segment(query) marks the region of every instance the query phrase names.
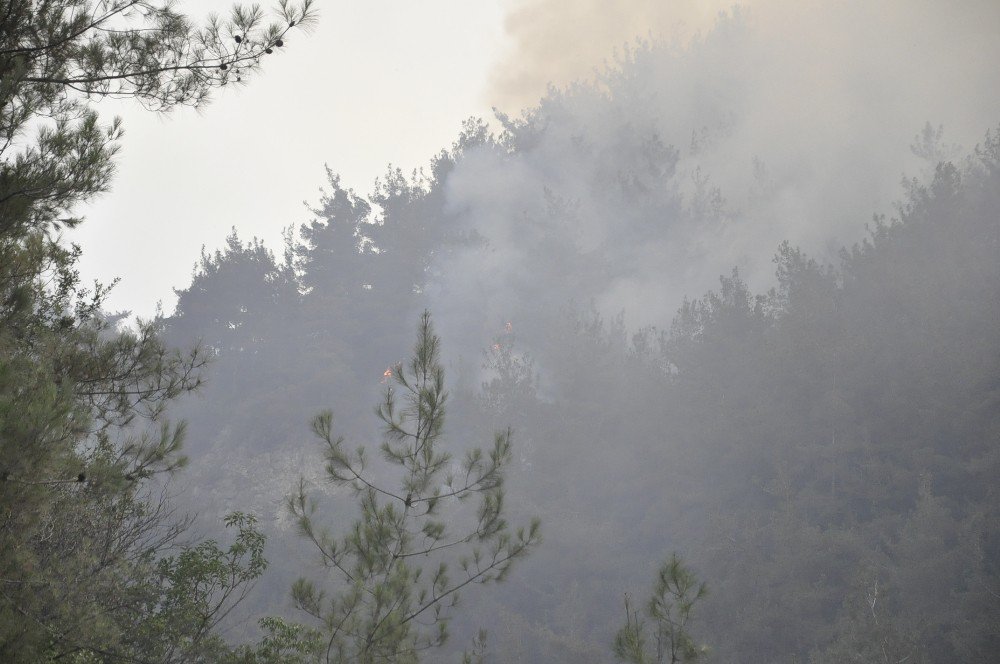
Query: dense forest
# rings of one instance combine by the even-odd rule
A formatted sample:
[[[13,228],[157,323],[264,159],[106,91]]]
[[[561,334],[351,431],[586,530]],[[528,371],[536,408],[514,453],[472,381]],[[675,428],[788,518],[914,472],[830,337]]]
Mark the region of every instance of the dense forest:
[[[106,188],[114,139],[88,115],[20,161],[5,155],[0,206],[0,509],[0,656],[9,661],[214,661],[745,662],[991,662],[1000,650],[1000,173],[1000,126],[963,154],[934,125],[912,127],[909,153],[888,158],[914,165],[893,209],[873,210],[852,190],[899,177],[837,162],[844,179],[817,193],[793,165],[752,153],[716,179],[749,121],[730,74],[697,83],[702,95],[679,110],[676,91],[696,72],[743,47],[753,31],[735,9],[685,52],[657,42],[637,44],[593,82],[553,89],[523,116],[466,120],[456,141],[411,176],[391,167],[368,194],[358,194],[330,168],[322,197],[276,250],[233,231],[223,248],[204,249],[173,310],[137,327],[101,309],[102,291],[83,291],[73,268],[79,252],[53,235],[77,201]],[[50,82],[31,97],[0,87],[5,123],[59,106]],[[270,51],[287,28],[308,19],[308,3],[275,28],[239,27]],[[864,145],[851,143],[836,159],[856,160]],[[72,190],[53,182],[83,170]],[[50,171],[35,169],[31,161],[56,160]],[[60,148],[72,129],[80,147]]]
[[[837,265],[823,265],[786,243],[776,248],[776,287],[755,295],[735,270],[712,292],[683,304],[667,330],[626,328],[621,317],[605,318],[591,306],[550,304],[551,292],[519,299],[521,327],[492,315],[488,294],[477,316],[497,329],[478,361],[453,357],[456,445],[483,439],[496,426],[512,425],[517,453],[508,491],[513,512],[542,516],[546,541],[516,577],[470,612],[496,632],[498,658],[603,660],[622,606],[607,599],[641,583],[664,552],[678,548],[712,584],[697,626],[720,661],[987,661],[997,648],[997,536],[998,335],[1000,142],[993,133],[963,164],[941,163],[931,182],[912,182],[895,219],[876,218],[862,241],[843,251]],[[199,337],[218,356],[199,403],[183,410],[193,428],[221,432],[197,453],[191,489],[196,504],[249,505],[277,521],[276,538],[288,539],[279,498],[320,452],[309,444],[305,422],[325,403],[336,404],[342,428],[363,440],[384,368],[407,346],[414,318],[431,297],[435,261],[487,241],[431,227],[431,219],[449,219],[438,207],[440,184],[396,183],[376,196],[387,218],[364,227],[371,204],[331,180],[332,192],[279,262],[261,244],[232,237],[226,250],[204,256],[167,325],[175,340]],[[585,257],[562,245],[537,259],[620,269],[613,254],[630,254],[616,242]],[[443,174],[472,147],[464,146],[435,163]],[[417,229],[428,247],[391,238],[397,228],[403,237]],[[498,140],[474,147],[497,151]],[[582,286],[570,277],[566,290]]]

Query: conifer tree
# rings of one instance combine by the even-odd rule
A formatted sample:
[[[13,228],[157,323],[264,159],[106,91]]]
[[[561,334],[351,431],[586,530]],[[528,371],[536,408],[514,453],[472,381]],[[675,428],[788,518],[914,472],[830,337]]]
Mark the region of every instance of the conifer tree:
[[[646,634],[645,623],[639,616],[638,610],[633,609],[627,595],[625,601],[627,622],[616,635],[613,648],[617,659],[632,664],[661,664],[666,661],[672,664],[698,661],[706,650],[698,646],[687,628],[694,605],[707,594],[706,584],[700,582],[675,553],[659,570],[652,595],[647,603],[645,614],[656,623],[651,644]]]
[[[313,431],[325,444],[327,478],[336,486],[350,488],[359,499],[360,516],[340,536],[317,524],[318,501],[307,492],[304,481],[288,503],[302,534],[316,546],[324,566],[337,580],[328,591],[303,578],[293,586],[293,602],[319,622],[325,638],[325,662],[417,662],[422,652],[443,644],[448,636],[447,625],[461,590],[471,585],[503,580],[513,563],[540,542],[539,520],[534,518],[527,527],[512,529],[505,517],[503,484],[505,467],[511,457],[511,430],[497,432],[491,450],[470,449],[459,462],[442,446],[447,398],[438,337],[434,334],[429,313],[423,313],[412,359],[391,369],[391,383],[376,411],[386,434],[380,450],[388,468],[382,473],[373,468],[364,446],[353,452],[332,431],[332,414],[323,412],[313,420]],[[399,481],[394,487],[386,479],[392,475]]]
[[[219,586],[198,575],[212,566],[167,570],[154,564],[183,528],[151,490],[150,477],[184,465],[180,450],[185,428],[164,420],[165,408],[173,399],[198,387],[206,356],[198,349],[185,353],[170,348],[160,339],[160,322],[140,322],[135,330],[122,329],[100,309],[108,287],[82,288],[76,267],[81,249],[62,240],[60,232],[81,222],[74,209],[109,188],[122,127],[117,120],[102,125],[92,103],[102,98],[126,98],[155,111],[205,103],[212,89],[241,81],[282,44],[287,30],[312,21],[311,0],[278,3],[279,19],[267,25],[260,8],[234,7],[228,22],[212,18],[203,28],[193,24],[165,0],[11,0],[0,5],[0,661],[126,659],[158,649],[149,639],[169,639],[159,608],[175,581],[200,589],[202,580],[224,594],[255,578],[262,568],[235,563],[242,571]],[[188,595],[186,604],[201,613],[219,597]],[[183,560],[221,560],[222,550],[202,548]],[[191,645],[207,636],[201,628],[183,635]],[[240,533],[256,542],[254,524],[245,522]],[[174,625],[203,625],[201,617]]]

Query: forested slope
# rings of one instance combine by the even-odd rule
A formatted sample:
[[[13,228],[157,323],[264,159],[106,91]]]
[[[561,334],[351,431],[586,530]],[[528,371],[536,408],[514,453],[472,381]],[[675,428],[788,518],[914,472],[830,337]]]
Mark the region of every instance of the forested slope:
[[[876,218],[863,241],[843,251],[837,265],[823,265],[787,243],[777,248],[775,288],[756,296],[735,272],[715,291],[683,305],[668,330],[635,329],[570,300],[542,311],[546,324],[498,325],[479,362],[453,356],[456,447],[507,423],[514,427],[517,464],[508,490],[515,513],[541,515],[547,541],[507,584],[486,598],[472,600],[458,625],[490,628],[499,659],[581,658],[601,662],[621,614],[621,591],[642,586],[665,551],[679,549],[711,586],[696,630],[720,661],[988,661],[997,648],[999,547],[996,485],[1000,382],[1000,250],[998,141],[991,134],[973,156],[960,164],[941,163],[931,182],[912,182],[895,218]],[[281,522],[281,497],[320,454],[307,435],[306,421],[327,401],[348,432],[366,430],[383,368],[399,359],[415,310],[426,304],[436,258],[480,240],[443,229],[423,231],[418,251],[397,260],[410,244],[379,239],[405,224],[431,223],[436,184],[421,190],[401,179],[381,189],[385,223],[364,227],[365,200],[337,186],[282,263],[257,244],[232,240],[225,252],[205,256],[171,323],[174,334],[198,335],[219,354],[200,408],[188,406],[192,427],[216,438],[213,449],[194,449],[199,502],[248,504]],[[272,580],[256,609],[280,611],[282,584]],[[291,528],[272,529],[271,551],[297,548]],[[436,162],[445,174],[460,151]]]
[[[490,630],[490,652],[499,661],[607,661],[612,638],[624,619],[622,592],[643,592],[657,565],[676,549],[711,590],[695,612],[694,632],[720,662],[987,662],[1000,647],[1000,504],[996,486],[1000,417],[1000,140],[992,133],[964,159],[928,124],[909,151],[875,161],[914,164],[921,177],[905,181],[896,210],[865,225],[870,195],[899,174],[870,168],[862,138],[845,136],[843,150],[778,161],[772,170],[740,141],[742,90],[731,73],[693,83],[683,67],[731,55],[724,44],[749,39],[736,16],[681,57],[658,45],[640,47],[596,85],[555,90],[519,120],[500,115],[496,133],[480,121],[468,121],[455,144],[410,178],[391,168],[367,197],[351,190],[334,174],[310,221],[289,231],[282,255],[233,235],[224,250],[204,253],[166,326],[174,344],[201,339],[216,356],[201,396],[178,411],[190,421],[192,464],[181,499],[208,516],[238,507],[260,513],[276,565],[251,601],[251,612],[294,615],[286,598],[291,579],[314,565],[282,502],[302,474],[318,485],[321,456],[307,422],[328,407],[351,445],[379,443],[370,435],[387,368],[405,357],[419,312],[429,308],[439,326],[452,398],[445,446],[458,451],[490,439],[494,430],[512,426],[515,462],[506,493],[512,518],[540,515],[545,541],[503,585],[467,599],[453,626],[455,650],[465,647],[478,627]],[[347,524],[355,514],[349,494],[328,489],[328,522]],[[717,274],[725,274],[718,289],[688,301],[682,295],[702,293]],[[712,168],[727,171],[732,191],[717,185]]]

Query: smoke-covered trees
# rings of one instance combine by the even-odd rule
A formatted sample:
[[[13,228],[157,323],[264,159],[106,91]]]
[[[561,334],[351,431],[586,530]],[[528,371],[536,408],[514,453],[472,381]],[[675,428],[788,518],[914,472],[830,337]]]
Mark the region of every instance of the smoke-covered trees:
[[[533,656],[550,660],[604,661],[620,618],[605,600],[639,580],[629,576],[666,548],[681,548],[714,589],[698,605],[698,623],[720,661],[864,661],[872,656],[921,661],[989,661],[995,640],[998,545],[995,510],[997,333],[997,137],[992,134],[967,163],[940,165],[932,182],[911,182],[897,221],[875,220],[867,238],[830,266],[788,243],[778,247],[774,290],[756,293],[742,272],[728,273],[717,290],[683,305],[670,326],[629,331],[624,320],[530,290],[530,276],[543,268],[531,219],[522,237],[493,239],[497,255],[528,266],[524,281],[483,282],[483,306],[441,315],[442,330],[477,338],[488,349],[482,373],[450,353],[462,381],[458,396],[469,409],[449,413],[461,430],[486,431],[500,423],[516,423],[520,440],[531,440],[510,466],[508,507],[513,513],[550,515],[546,544],[510,583],[474,602],[478,624],[459,613],[452,624],[455,632],[489,627],[492,649],[511,659]],[[221,429],[235,419],[262,428],[337,377],[353,388],[332,398],[341,410],[340,427],[360,432],[354,399],[376,389],[386,367],[394,364],[389,343],[397,320],[430,301],[448,303],[441,266],[463,271],[473,259],[496,260],[485,237],[461,236],[463,212],[441,222],[437,245],[418,247],[407,257],[405,243],[390,241],[394,224],[427,224],[443,183],[431,180],[425,187],[395,185],[382,191],[392,223],[360,221],[361,198],[336,185],[309,239],[297,246],[297,279],[310,279],[309,272],[344,270],[295,301],[312,345],[270,343],[263,352],[300,361],[301,378],[278,389],[251,387],[237,404],[239,418],[202,414],[204,425]],[[299,449],[297,436],[239,438],[239,444],[275,459]],[[470,141],[469,150],[438,163],[447,178],[456,160],[492,157],[500,144]],[[511,286],[535,299],[517,305],[526,318],[495,318]],[[541,237],[552,239],[572,205],[552,199],[552,224]],[[342,227],[322,241],[341,248],[324,255],[312,241],[340,219]],[[586,301],[587,286],[570,279],[560,287]],[[248,363],[246,385],[269,383]],[[420,288],[399,288],[415,275],[426,280]],[[583,256],[568,246],[551,256]],[[364,251],[368,240],[393,251]],[[285,330],[279,339],[292,339],[303,330]]]
[[[677,385],[670,393],[674,447],[699,451],[677,472],[689,475],[695,467],[706,483],[700,500],[719,507],[712,530],[699,546],[699,564],[725,599],[705,601],[708,626],[729,626],[717,650],[726,659],[749,651],[770,662],[811,656],[812,661],[988,661],[997,641],[989,626],[997,620],[997,510],[991,474],[996,472],[998,343],[995,324],[1000,276],[997,265],[998,139],[992,133],[965,165],[940,164],[932,183],[914,184],[896,222],[875,221],[868,239],[843,253],[840,268],[826,268],[786,244],[778,254],[778,288],[755,299],[740,281],[724,280],[722,292],[684,307],[664,348]]]
[[[350,488],[359,499],[360,517],[340,536],[315,522],[319,503],[308,495],[304,482],[289,503],[302,534],[319,550],[324,568],[336,579],[332,592],[301,578],[292,589],[295,604],[320,622],[325,639],[325,662],[417,662],[422,652],[445,643],[450,614],[465,586],[503,580],[511,565],[541,540],[537,518],[524,528],[511,529],[504,514],[504,471],[511,458],[511,430],[497,433],[491,450],[468,449],[460,462],[442,447],[447,396],[440,356],[440,339],[433,333],[429,313],[424,313],[412,359],[391,369],[391,382],[376,412],[384,426],[385,439],[380,448],[389,470],[378,473],[363,446],[352,452],[332,431],[332,415],[327,411],[313,421],[313,431],[324,443],[328,479],[336,486]],[[387,477],[397,477],[399,486],[388,484]]]
[[[288,483],[274,462],[299,455],[298,422],[322,403],[333,403],[349,440],[363,430],[359,413],[398,353],[401,323],[424,308],[432,309],[459,379],[448,428],[481,432],[512,422],[522,443],[510,468],[508,509],[547,517],[546,543],[512,580],[475,603],[475,621],[459,613],[451,625],[457,634],[488,626],[493,648],[509,659],[608,661],[608,643],[621,621],[614,598],[665,550],[678,549],[710,581],[713,592],[698,604],[698,620],[721,661],[862,661],[874,657],[986,662],[995,640],[998,547],[995,510],[997,329],[996,137],[970,163],[940,166],[935,180],[910,185],[896,221],[877,220],[867,240],[836,258],[838,242],[855,237],[885,188],[865,182],[895,182],[906,157],[885,147],[894,140],[857,115],[844,115],[844,133],[786,131],[766,102],[747,113],[747,81],[760,76],[726,44],[752,37],[749,23],[734,19],[676,59],[655,44],[630,51],[600,87],[583,85],[554,92],[516,121],[501,116],[498,136],[471,122],[453,150],[434,160],[429,174],[406,179],[392,169],[366,197],[336,179],[293,245],[299,293],[279,321],[262,310],[240,320],[240,330],[277,329],[254,357],[225,349],[219,362],[238,364],[240,391],[221,395],[228,408],[191,408],[200,430],[216,432],[208,472],[223,473],[228,450],[246,450],[267,471],[217,484],[212,495],[235,501],[261,499],[261,482]],[[925,131],[914,149],[920,159],[941,159],[940,132]],[[682,292],[700,292],[722,271],[722,287],[677,309]],[[216,325],[207,309],[188,320],[191,330]],[[781,237],[773,281],[769,260]],[[767,118],[763,142],[753,121]],[[884,159],[892,169],[863,168]]]
[[[235,230],[226,238],[227,249],[210,254],[204,251],[195,269],[190,287],[176,291],[178,301],[171,323],[170,335],[182,339],[197,338],[215,354],[228,353],[245,353],[258,354],[259,348],[279,334],[275,326],[264,328],[267,323],[285,320],[295,311],[299,287],[289,255],[284,262],[278,262],[270,251],[257,239],[243,244]]]

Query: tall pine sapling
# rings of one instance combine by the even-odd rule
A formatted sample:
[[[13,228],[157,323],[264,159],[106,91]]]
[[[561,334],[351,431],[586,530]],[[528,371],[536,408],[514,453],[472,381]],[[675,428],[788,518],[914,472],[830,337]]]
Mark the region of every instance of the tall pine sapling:
[[[384,426],[385,438],[380,451],[399,484],[393,487],[384,480],[389,473],[372,473],[364,446],[352,452],[345,449],[343,439],[332,434],[332,416],[328,411],[314,418],[313,430],[325,444],[327,476],[337,486],[350,487],[359,499],[360,517],[339,537],[316,525],[317,501],[308,495],[303,481],[288,503],[301,531],[319,550],[324,567],[340,579],[334,590],[327,592],[302,578],[293,586],[294,603],[319,621],[325,636],[325,662],[418,662],[421,652],[442,645],[448,637],[447,624],[462,587],[502,580],[514,562],[540,541],[538,518],[525,527],[512,529],[504,517],[504,469],[511,457],[511,430],[497,433],[491,450],[471,449],[460,462],[441,447],[447,397],[439,355],[440,341],[433,331],[429,313],[422,314],[414,353],[408,364],[392,367],[392,381],[376,411]]]
[[[659,570],[654,589],[646,608],[646,616],[655,622],[655,632],[652,638],[652,645],[648,643],[644,621],[640,619],[638,610],[632,608],[627,595],[625,601],[627,621],[616,635],[613,647],[614,653],[619,660],[633,664],[693,662],[699,660],[706,651],[706,647],[699,647],[687,629],[693,606],[707,594],[706,584],[700,582],[675,553]]]

